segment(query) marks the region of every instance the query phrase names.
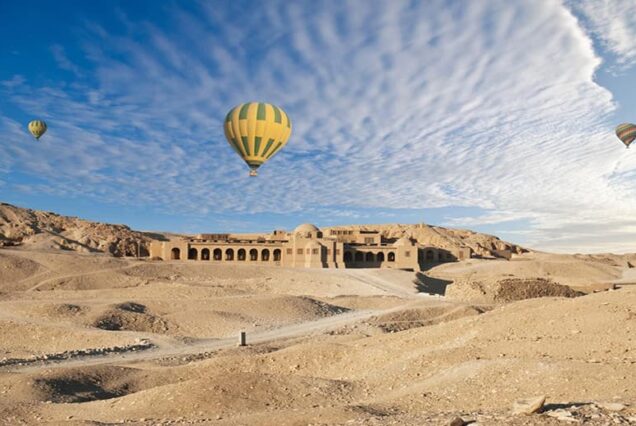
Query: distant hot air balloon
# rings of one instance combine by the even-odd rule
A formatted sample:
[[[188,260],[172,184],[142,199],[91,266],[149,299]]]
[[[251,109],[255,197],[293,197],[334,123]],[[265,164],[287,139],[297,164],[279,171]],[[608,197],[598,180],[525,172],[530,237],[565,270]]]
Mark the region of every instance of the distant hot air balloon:
[[[45,122],[41,120],[32,120],[28,125],[28,129],[33,136],[38,140],[47,130],[47,126]]]
[[[291,121],[285,112],[280,108],[272,104],[252,102],[238,105],[229,111],[226,117],[224,125],[225,135],[231,147],[237,152],[250,168],[250,176],[256,176],[258,168],[285,146],[291,134]]]
[[[628,149],[630,145],[636,138],[636,125],[629,123],[623,123],[616,127],[616,134],[619,139],[625,144]]]

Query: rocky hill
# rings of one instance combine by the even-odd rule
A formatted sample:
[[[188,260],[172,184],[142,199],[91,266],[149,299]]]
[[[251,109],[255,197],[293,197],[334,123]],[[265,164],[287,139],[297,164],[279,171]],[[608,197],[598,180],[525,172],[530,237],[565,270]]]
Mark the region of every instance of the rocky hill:
[[[134,231],[124,225],[114,225],[88,221],[74,217],[62,216],[54,213],[22,208],[0,202],[0,246],[11,246],[28,245],[33,248],[46,248],[69,250],[81,252],[100,252],[110,254],[114,256],[136,256],[138,248],[141,256],[148,254],[146,246],[150,240],[149,235]]]
[[[160,235],[137,232],[124,225],[116,225],[93,222],[73,217],[63,216],[53,213],[17,207],[6,203],[0,203],[0,246],[27,245],[32,248],[69,250],[83,252],[101,252],[117,256],[136,256],[139,245],[140,256],[147,256],[147,245],[153,239],[162,239],[170,234]],[[509,251],[515,255],[529,251],[519,246],[503,241],[496,237],[467,230],[451,229],[423,224],[406,225],[398,224],[385,225],[356,225],[328,227],[322,230],[342,228],[378,231],[386,238],[395,239],[406,236],[423,245],[428,245],[449,250],[470,247],[477,256],[488,257],[498,257],[501,251]]]
[[[378,231],[386,238],[398,238],[406,236],[414,240],[423,245],[428,245],[449,250],[468,247],[472,249],[475,254],[485,257],[499,257],[498,252],[508,250],[514,254],[519,254],[530,251],[514,244],[503,241],[497,237],[491,235],[479,233],[467,230],[456,229],[452,229],[424,224],[415,224],[411,225],[397,224],[386,224],[384,225],[355,225],[330,227],[324,229],[356,229],[374,231]]]

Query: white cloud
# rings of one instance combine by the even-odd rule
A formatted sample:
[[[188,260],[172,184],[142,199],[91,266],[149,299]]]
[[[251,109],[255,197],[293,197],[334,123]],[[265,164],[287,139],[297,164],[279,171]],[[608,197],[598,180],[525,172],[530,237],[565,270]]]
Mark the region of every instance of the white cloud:
[[[601,62],[578,22],[565,6],[550,0],[474,2],[450,5],[443,0],[428,2],[367,2],[365,9],[356,1],[268,4],[249,14],[236,14],[205,2],[198,16],[177,10],[173,15],[180,27],[169,32],[150,25],[129,25],[127,34],[110,35],[95,25],[93,39],[85,41],[88,56],[95,62],[96,83],[81,81],[73,87],[35,88],[23,80],[1,90],[11,103],[50,122],[50,129],[40,145],[32,143],[13,119],[0,120],[0,135],[10,143],[0,143],[0,158],[10,159],[4,167],[42,176],[50,191],[59,191],[183,213],[234,212],[296,212],[338,206],[347,215],[362,208],[421,208],[451,206],[471,206],[500,212],[485,219],[492,222],[531,218],[536,232],[527,239],[538,247],[571,247],[573,243],[551,243],[562,229],[595,221],[610,229],[627,214],[636,213],[635,187],[622,179],[636,169],[636,157],[626,157],[613,141],[608,119],[614,109],[611,94],[592,79]],[[245,168],[224,142],[220,120],[231,106],[247,100],[266,100],[283,106],[294,119],[294,133],[288,147],[263,168],[259,179],[249,179]],[[599,246],[612,249],[612,239]]]
[[[618,64],[624,66],[636,63],[636,2],[628,0],[568,0],[567,4],[583,16],[584,22],[592,33],[597,37],[606,48],[616,55]]]

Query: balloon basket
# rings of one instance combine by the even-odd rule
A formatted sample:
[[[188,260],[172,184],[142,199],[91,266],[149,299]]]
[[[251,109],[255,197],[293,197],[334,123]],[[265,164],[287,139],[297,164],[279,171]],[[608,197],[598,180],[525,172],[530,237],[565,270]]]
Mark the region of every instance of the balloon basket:
[[[249,175],[250,176],[254,177],[257,176],[258,176],[258,174],[256,170],[250,170]]]

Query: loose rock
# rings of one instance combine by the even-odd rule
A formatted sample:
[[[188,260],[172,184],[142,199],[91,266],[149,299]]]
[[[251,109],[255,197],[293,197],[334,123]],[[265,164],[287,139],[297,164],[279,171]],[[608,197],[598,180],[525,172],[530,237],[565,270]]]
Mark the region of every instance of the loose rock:
[[[518,400],[513,403],[512,413],[516,415],[529,415],[540,411],[544,404],[547,396],[538,396],[540,397],[535,397]]]

